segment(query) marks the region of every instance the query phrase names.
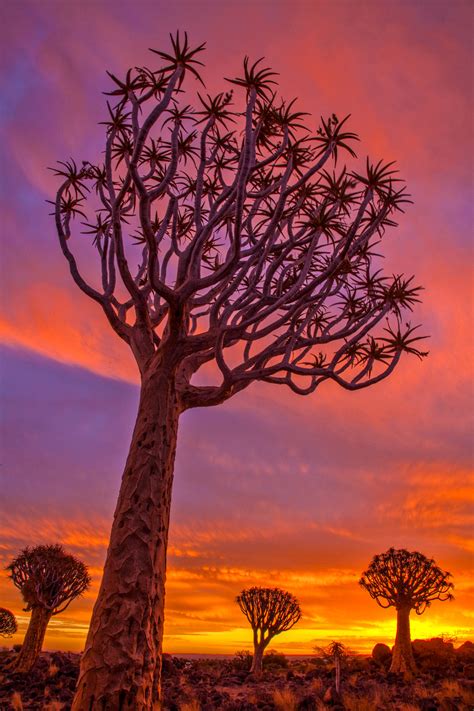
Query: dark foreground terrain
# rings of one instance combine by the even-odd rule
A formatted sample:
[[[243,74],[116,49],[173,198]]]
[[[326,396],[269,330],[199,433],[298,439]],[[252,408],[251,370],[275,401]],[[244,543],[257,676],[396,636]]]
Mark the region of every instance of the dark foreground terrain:
[[[252,679],[248,672],[250,658],[247,653],[239,653],[232,659],[197,659],[193,661],[165,655],[163,664],[165,711],[322,711],[326,709],[353,711],[469,711],[474,710],[474,645],[469,642],[455,649],[451,643],[440,639],[413,642],[420,674],[414,681],[407,682],[399,675],[387,673],[391,650],[379,644],[371,657],[351,656],[343,662],[341,696],[337,695],[334,688],[334,671],[331,664],[320,659],[290,660],[277,653],[270,653],[266,659],[264,676],[259,682]],[[32,673],[25,675],[11,673],[7,668],[15,652],[0,652],[0,711],[26,710],[67,711],[70,706],[78,673],[79,655],[68,653],[43,653]]]

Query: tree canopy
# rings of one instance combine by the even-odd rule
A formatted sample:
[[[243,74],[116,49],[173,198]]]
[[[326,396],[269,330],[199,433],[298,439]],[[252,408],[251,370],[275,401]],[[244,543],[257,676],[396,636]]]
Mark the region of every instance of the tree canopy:
[[[248,620],[253,630],[257,630],[269,638],[288,630],[301,618],[301,610],[298,600],[290,593],[278,588],[253,587],[243,591],[237,596],[236,600],[241,610]]]
[[[87,566],[73,555],[66,553],[60,544],[26,547],[7,567],[14,585],[19,589],[26,604],[25,610],[29,611],[37,607],[42,607],[48,610],[54,615],[63,612],[75,598],[83,593],[89,587],[90,579]]]
[[[365,160],[365,166],[347,167],[343,157],[354,158],[358,135],[348,128],[349,116],[339,119],[334,113],[316,123],[292,101],[277,95],[276,74],[260,59],[252,64],[246,56],[241,75],[227,80],[240,96],[234,99],[233,89],[213,95],[198,90],[193,104],[186,102],[183,86],[188,75],[203,86],[199,61],[204,45],[193,48],[178,34],[171,38],[171,52],[152,51],[162,62],[161,66],[132,68],[123,79],[109,73],[112,82],[107,110],[104,163],[65,161],[55,170],[61,181],[54,205],[59,241],[77,286],[101,306],[114,331],[130,345],[142,374],[168,340],[178,342],[181,357],[178,384],[182,408],[218,404],[256,380],[286,385],[298,394],[310,394],[322,383],[330,380],[352,391],[375,383],[391,374],[403,351],[423,358],[416,329],[404,316],[419,299],[420,287],[403,274],[383,275],[378,248],[387,229],[397,226],[394,217],[410,200],[393,162]],[[80,232],[90,237],[97,254],[98,273],[87,280],[79,267],[74,251]],[[216,364],[217,379],[214,385],[191,384],[192,377],[210,360]]]
[[[362,575],[359,584],[367,590],[371,596],[382,607],[386,608],[392,606],[397,608],[408,607],[420,615],[429,607],[434,600],[446,601],[454,599],[451,590],[455,587],[449,579],[451,574],[440,569],[433,559],[429,559],[419,552],[410,552],[405,549],[397,549],[391,548],[384,553],[375,556],[368,568]]]

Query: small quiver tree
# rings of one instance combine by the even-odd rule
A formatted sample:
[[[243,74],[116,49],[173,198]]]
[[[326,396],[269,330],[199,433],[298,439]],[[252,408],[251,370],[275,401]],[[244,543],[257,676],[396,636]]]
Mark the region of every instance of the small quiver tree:
[[[455,585],[449,581],[450,573],[442,571],[435,563],[434,559],[429,559],[419,552],[410,552],[404,549],[398,550],[391,548],[386,552],[375,556],[369,566],[360,579],[359,584],[366,589],[381,607],[386,608],[393,606],[397,611],[397,626],[395,643],[392,654],[391,672],[403,672],[408,678],[417,671],[411,644],[409,615],[413,608],[419,616],[436,600],[444,601],[454,599],[451,591]]]
[[[14,614],[9,610],[4,608],[0,608],[0,636],[5,637],[10,637],[17,632],[17,623]]]
[[[46,630],[51,617],[64,611],[72,601],[86,590],[90,583],[87,566],[74,556],[66,553],[61,545],[42,545],[31,548],[26,548],[6,567],[14,584],[20,591],[26,604],[25,611],[31,611],[31,618],[22,647],[14,663],[15,670],[21,672],[29,672],[34,665],[41,651]]]
[[[301,610],[297,599],[290,593],[278,588],[269,588],[253,587],[243,591],[237,596],[236,600],[241,610],[248,620],[253,630],[254,652],[251,673],[259,677],[262,673],[263,654],[271,639],[282,632],[287,631],[297,623],[301,616]]]
[[[314,650],[319,657],[334,664],[335,674],[335,687],[337,694],[340,694],[341,668],[342,660],[349,655],[349,651],[343,643],[334,641],[325,647],[320,647],[316,646]]]

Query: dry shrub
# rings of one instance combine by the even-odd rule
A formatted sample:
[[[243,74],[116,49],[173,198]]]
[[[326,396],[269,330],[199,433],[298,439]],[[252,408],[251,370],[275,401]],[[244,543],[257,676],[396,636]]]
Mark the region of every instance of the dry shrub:
[[[372,700],[367,697],[362,697],[354,693],[350,692],[346,692],[343,694],[344,704],[345,708],[349,711],[373,711],[373,705]]]
[[[321,699],[317,699],[315,706],[315,710],[313,711],[327,711],[328,707]]]
[[[297,707],[297,700],[295,694],[291,690],[287,689],[281,690],[276,690],[273,695],[273,701],[277,710],[280,711],[296,711]]]
[[[474,708],[474,689],[471,687],[465,686],[460,685],[460,690],[459,694],[465,704],[469,707]]]
[[[64,708],[64,704],[57,700],[53,700],[43,706],[43,711],[60,711]]]
[[[418,699],[422,699],[431,698],[433,695],[433,691],[428,687],[421,681],[417,680],[412,684],[413,696]]]
[[[400,711],[420,711],[420,706],[416,704],[409,703],[405,703],[401,702],[403,703],[397,704],[397,710]]]
[[[199,702],[195,698],[191,701],[182,703],[180,706],[180,711],[201,711],[201,707]]]
[[[311,692],[315,694],[320,695],[322,692],[324,688],[324,684],[322,680],[323,679],[318,678],[311,680],[310,688]]]
[[[444,698],[460,697],[466,706],[474,708],[474,689],[471,688],[460,683],[454,679],[447,679],[442,682],[440,691],[438,691],[435,695],[438,700],[442,700]]]
[[[388,699],[387,690],[376,687],[368,693],[364,695],[357,694],[352,692],[343,692],[343,698],[344,704],[347,711],[373,711],[374,709],[379,707],[388,709],[389,697]]]
[[[441,688],[438,694],[445,696],[461,696],[461,689],[460,685],[458,681],[453,679],[447,679],[442,681]]]
[[[48,676],[55,676],[59,670],[59,667],[53,662],[51,663],[50,664],[48,670]]]
[[[23,705],[21,696],[19,692],[13,692],[10,702],[14,710],[15,711],[23,711]]]

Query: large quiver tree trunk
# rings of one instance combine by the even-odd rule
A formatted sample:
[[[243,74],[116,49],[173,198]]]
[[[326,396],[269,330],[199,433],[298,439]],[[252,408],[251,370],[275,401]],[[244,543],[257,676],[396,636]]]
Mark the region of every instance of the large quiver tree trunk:
[[[410,607],[402,607],[397,610],[397,629],[395,643],[392,654],[392,661],[390,669],[391,672],[403,672],[405,676],[409,678],[415,674],[417,669],[411,645],[410,626]]]
[[[263,673],[263,661],[264,653],[271,639],[271,637],[264,639],[262,633],[262,637],[259,641],[255,632],[254,637],[254,653],[250,672],[253,676],[257,677],[261,677]]]
[[[72,707],[72,711],[140,711],[161,708],[160,688],[167,544],[173,473],[180,408],[175,387],[175,374],[172,369],[161,368],[143,376],[138,415],[124,472],[99,594],[94,609],[81,665],[76,695]]]
[[[32,609],[31,619],[20,651],[13,664],[16,672],[26,673],[30,671],[36,662],[41,651],[47,627],[52,615],[51,611],[36,604]]]
[[[250,673],[256,677],[261,677],[263,670],[263,658],[265,646],[267,646],[262,643],[258,643],[254,648],[254,653]]]

